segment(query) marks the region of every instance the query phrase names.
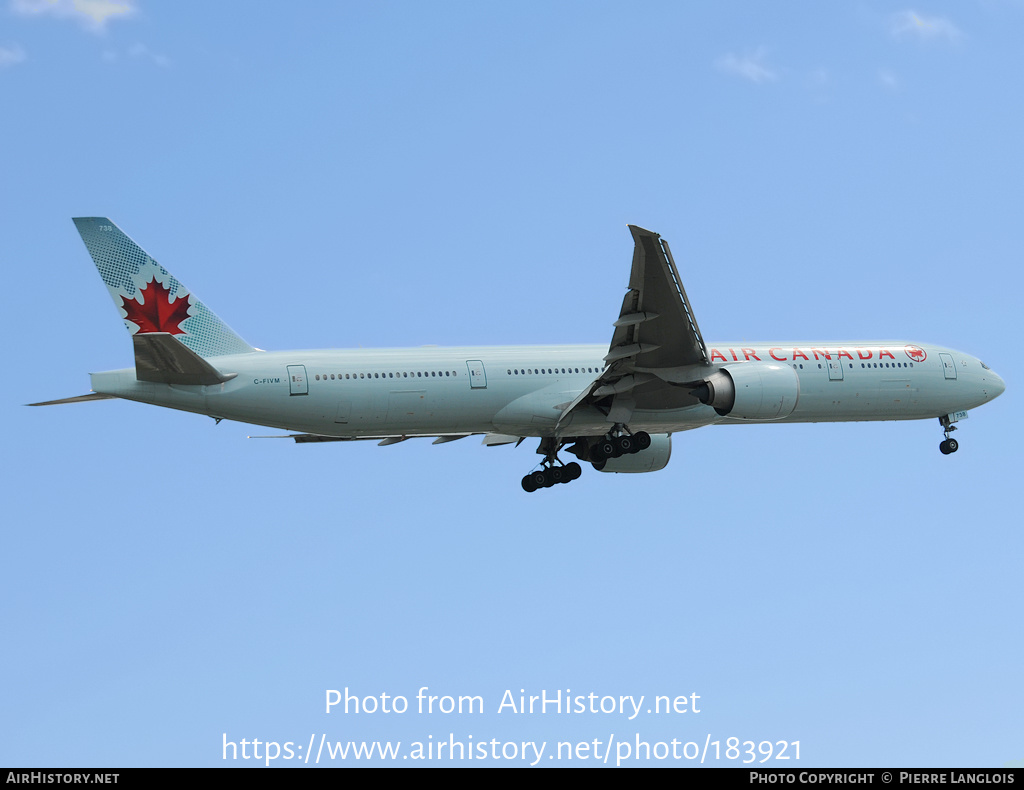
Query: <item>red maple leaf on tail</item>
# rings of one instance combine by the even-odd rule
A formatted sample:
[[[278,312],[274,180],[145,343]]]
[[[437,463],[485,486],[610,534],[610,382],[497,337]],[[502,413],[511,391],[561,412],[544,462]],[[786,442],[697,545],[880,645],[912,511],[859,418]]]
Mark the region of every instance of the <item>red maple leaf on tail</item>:
[[[179,326],[189,315],[190,298],[180,297],[171,303],[169,297],[169,289],[154,278],[139,293],[145,303],[141,303],[136,299],[128,300],[122,297],[122,308],[127,312],[125,319],[139,325],[138,333],[166,332],[172,334],[186,334]]]

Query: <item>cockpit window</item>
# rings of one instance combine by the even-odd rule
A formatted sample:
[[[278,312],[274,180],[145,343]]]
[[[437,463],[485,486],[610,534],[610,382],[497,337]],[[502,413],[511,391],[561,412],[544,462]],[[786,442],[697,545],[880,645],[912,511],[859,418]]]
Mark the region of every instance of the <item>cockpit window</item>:
[[[984,362],[980,362],[981,366],[986,370],[990,370],[989,366],[987,366]]]

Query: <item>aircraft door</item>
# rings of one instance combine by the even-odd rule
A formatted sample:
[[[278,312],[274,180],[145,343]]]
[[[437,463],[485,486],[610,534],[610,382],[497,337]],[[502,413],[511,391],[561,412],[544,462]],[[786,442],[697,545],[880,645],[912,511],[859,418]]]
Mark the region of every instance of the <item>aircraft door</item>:
[[[469,373],[471,388],[480,389],[487,387],[486,374],[483,362],[480,360],[468,360],[467,365]]]
[[[287,372],[289,381],[290,395],[308,395],[308,382],[304,365],[288,365]]]
[[[940,353],[939,356],[943,366],[944,377],[948,380],[955,380],[957,377],[956,367],[953,359],[951,355],[947,353]]]
[[[844,377],[842,361],[837,359],[838,360],[827,360],[829,377],[830,381],[843,381]]]

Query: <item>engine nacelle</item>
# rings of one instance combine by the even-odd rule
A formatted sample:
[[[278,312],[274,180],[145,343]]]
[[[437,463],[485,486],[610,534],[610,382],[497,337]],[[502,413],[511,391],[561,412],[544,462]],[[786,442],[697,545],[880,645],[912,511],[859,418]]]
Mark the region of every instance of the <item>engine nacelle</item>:
[[[693,395],[702,403],[713,407],[720,416],[749,420],[773,420],[785,418],[795,410],[800,394],[799,378],[795,370],[788,365],[764,362],[746,362],[721,368],[693,391]]]
[[[653,434],[651,438],[651,445],[646,449],[634,454],[623,455],[617,458],[609,458],[604,461],[593,464],[594,468],[602,472],[629,473],[642,473],[662,470],[668,464],[671,454],[671,434]]]

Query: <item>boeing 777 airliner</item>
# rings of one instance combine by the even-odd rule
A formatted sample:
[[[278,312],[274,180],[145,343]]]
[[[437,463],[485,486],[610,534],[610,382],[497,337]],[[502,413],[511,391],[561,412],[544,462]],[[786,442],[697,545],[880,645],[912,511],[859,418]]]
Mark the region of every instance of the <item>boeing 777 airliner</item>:
[[[1004,391],[1003,380],[977,358],[949,348],[905,341],[704,342],[668,244],[653,232],[631,225],[634,251],[628,289],[608,345],[579,345],[280,351],[260,351],[247,343],[107,218],[75,218],[75,224],[134,341],[135,367],[91,374],[92,393],[32,406],[119,398],[292,431],[284,437],[301,443],[376,439],[383,446],[416,437],[435,437],[435,444],[481,434],[485,445],[517,444],[528,438],[539,439],[540,466],[521,480],[528,493],[580,477],[580,463],[563,463],[558,454],[563,449],[602,472],[649,472],[664,469],[670,458],[672,433],[714,424],[939,419],[945,435],[939,449],[946,455],[958,450],[954,423]]]

